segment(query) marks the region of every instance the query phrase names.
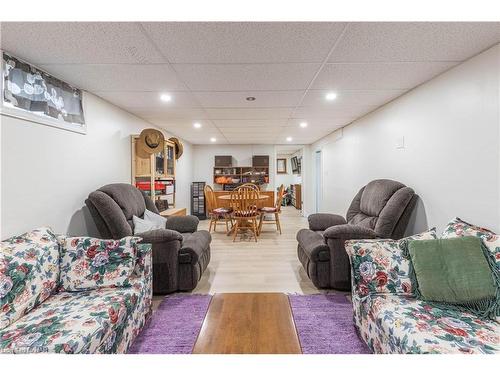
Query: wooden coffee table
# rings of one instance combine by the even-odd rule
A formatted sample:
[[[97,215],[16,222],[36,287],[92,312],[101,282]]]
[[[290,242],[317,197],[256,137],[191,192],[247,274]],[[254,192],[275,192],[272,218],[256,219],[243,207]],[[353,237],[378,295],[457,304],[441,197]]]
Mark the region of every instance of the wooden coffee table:
[[[288,297],[282,293],[223,293],[214,295],[211,302],[198,337],[193,349],[193,354],[302,354],[290,307]]]

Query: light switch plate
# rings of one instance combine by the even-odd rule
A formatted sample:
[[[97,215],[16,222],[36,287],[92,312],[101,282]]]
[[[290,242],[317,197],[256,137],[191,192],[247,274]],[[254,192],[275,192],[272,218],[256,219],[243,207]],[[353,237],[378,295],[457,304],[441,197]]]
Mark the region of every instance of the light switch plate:
[[[396,149],[404,149],[405,147],[404,135],[396,138]]]

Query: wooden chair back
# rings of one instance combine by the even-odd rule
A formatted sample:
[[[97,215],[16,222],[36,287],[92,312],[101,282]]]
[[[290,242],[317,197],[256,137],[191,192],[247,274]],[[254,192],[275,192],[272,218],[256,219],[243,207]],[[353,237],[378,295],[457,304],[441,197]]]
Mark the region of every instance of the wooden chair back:
[[[233,215],[236,217],[258,217],[258,196],[259,192],[254,187],[242,185],[236,189],[231,192],[231,206],[233,209]]]
[[[212,187],[209,185],[205,185],[204,190],[205,199],[206,203],[206,208],[208,213],[211,213],[216,207],[217,206],[215,194]]]
[[[260,187],[258,185],[251,183],[247,183],[243,184],[236,188],[237,189],[243,187],[251,187],[257,190],[258,191],[260,191]]]
[[[276,210],[281,213],[281,209],[284,196],[285,189],[283,184],[282,184],[279,189],[277,195],[275,205]]]

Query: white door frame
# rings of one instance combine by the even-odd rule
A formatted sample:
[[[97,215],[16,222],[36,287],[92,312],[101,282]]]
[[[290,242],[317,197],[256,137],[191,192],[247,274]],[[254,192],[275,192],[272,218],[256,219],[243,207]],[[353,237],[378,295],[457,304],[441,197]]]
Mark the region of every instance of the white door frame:
[[[323,186],[322,187],[323,182],[322,173],[322,150],[320,149],[315,151],[315,182],[314,180],[315,188],[315,212],[319,212],[322,204]]]

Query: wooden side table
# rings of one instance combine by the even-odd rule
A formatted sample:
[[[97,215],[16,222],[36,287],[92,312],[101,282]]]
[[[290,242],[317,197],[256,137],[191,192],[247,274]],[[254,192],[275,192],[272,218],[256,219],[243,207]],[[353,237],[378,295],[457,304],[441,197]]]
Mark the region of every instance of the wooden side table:
[[[186,216],[186,208],[170,208],[166,210],[160,212],[160,215],[164,217],[179,216]]]

